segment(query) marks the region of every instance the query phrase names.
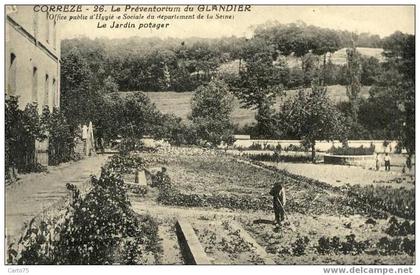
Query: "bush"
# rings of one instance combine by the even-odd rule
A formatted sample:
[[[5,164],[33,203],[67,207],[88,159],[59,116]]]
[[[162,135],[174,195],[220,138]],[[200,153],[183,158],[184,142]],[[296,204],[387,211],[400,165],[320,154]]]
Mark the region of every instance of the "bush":
[[[41,141],[46,138],[46,134],[45,127],[42,126],[38,111],[37,105],[32,104],[28,104],[24,110],[19,109],[18,97],[9,96],[5,100],[5,157],[6,179],[8,179],[14,176],[9,173],[9,170],[14,169],[21,173],[34,172],[45,169],[39,169],[41,165],[35,162],[35,140]]]
[[[73,185],[69,184],[67,188],[73,192],[73,196],[71,204],[61,216],[54,220],[42,221],[39,226],[29,225],[29,228],[17,245],[18,249],[9,249],[9,263],[22,265],[35,264],[109,264],[117,263],[122,264],[135,264],[142,263],[149,252],[156,253],[161,249],[158,245],[157,224],[148,216],[140,216],[132,211],[127,195],[125,186],[121,176],[103,168],[100,179],[92,178],[92,190],[82,198],[78,189]]]
[[[387,229],[385,231],[386,233],[392,236],[405,236],[410,234],[414,235],[415,233],[415,224],[414,222],[410,224],[410,222],[406,220],[403,222],[399,223],[397,219],[395,217],[391,217],[389,221],[389,225]]]
[[[318,241],[318,246],[316,247],[319,254],[332,254],[330,253],[339,254],[339,253],[356,255],[362,253],[369,247],[370,243],[368,240],[364,241],[356,241],[356,238],[354,234],[346,235],[346,241],[340,241],[339,237],[335,236],[331,238],[323,236]]]
[[[125,138],[121,140],[122,141],[118,144],[117,148],[119,151],[121,155],[127,155],[131,152],[135,151],[139,151],[143,149],[144,148],[144,144],[142,140],[138,138]]]
[[[367,148],[362,146],[355,148],[346,146],[342,147],[338,147],[332,146],[332,148],[326,152],[335,155],[372,155],[375,151],[375,146],[373,145]]]
[[[258,143],[254,143],[247,148],[250,150],[262,150],[262,145]]]
[[[306,152],[309,150],[306,148],[302,144],[298,145],[295,145],[291,144],[285,148],[284,147],[284,151],[288,151],[301,152]]]
[[[58,108],[54,108],[51,114],[48,106],[45,106],[43,112],[41,120],[42,123],[48,133],[48,157],[49,165],[57,165],[61,163],[76,159],[73,153],[73,149],[75,145],[74,140],[75,135],[70,129],[70,127],[64,115]]]
[[[118,155],[118,154],[112,156],[106,166],[109,169],[122,174],[133,173],[137,170],[142,169],[145,167],[146,162],[142,157],[134,155]]]

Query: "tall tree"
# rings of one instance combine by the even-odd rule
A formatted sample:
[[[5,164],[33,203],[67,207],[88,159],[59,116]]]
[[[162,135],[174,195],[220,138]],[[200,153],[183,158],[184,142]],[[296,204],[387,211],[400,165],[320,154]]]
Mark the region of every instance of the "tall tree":
[[[96,108],[95,103],[97,101],[98,97],[91,87],[91,75],[92,75],[87,62],[82,56],[79,50],[74,47],[72,50],[62,57],[61,70],[61,87],[60,106],[72,130],[76,128],[78,124],[87,123],[93,119]]]
[[[345,142],[347,138],[348,130],[346,120],[336,107],[332,101],[327,95],[327,88],[314,85],[310,91],[300,90],[297,95],[288,99],[284,100],[280,107],[280,111],[276,114],[277,128],[302,139],[304,146],[310,148],[312,153],[312,160],[315,161],[315,149],[316,141],[325,140],[329,141],[336,139]]]
[[[391,120],[387,124],[393,126],[393,130],[396,132],[401,145],[406,149],[410,158],[415,152],[415,36],[398,32],[397,32],[384,39],[383,43],[385,59],[384,69],[378,82],[372,88],[370,92],[370,100],[373,102],[386,98],[386,102],[390,102],[387,106],[383,106],[382,113],[389,113]]]
[[[190,117],[191,122],[192,120],[193,129],[199,139],[209,142],[214,145],[220,144],[220,142],[229,140],[233,133],[233,126],[231,122],[231,114],[233,110],[233,96],[228,89],[228,86],[222,81],[218,80],[214,80],[205,85],[201,86],[196,89],[193,96],[191,104],[192,110]]]
[[[347,55],[347,78],[346,93],[349,99],[352,122],[357,125],[358,118],[358,114],[360,102],[361,80],[362,67],[360,54],[358,53],[354,44],[353,46],[346,51]]]
[[[265,40],[258,38],[250,39],[243,50],[243,59],[245,62],[245,69],[240,70],[240,76],[234,90],[235,94],[239,99],[243,107],[257,110],[256,118],[258,123],[257,128],[258,135],[261,137],[266,137],[271,135],[271,128],[269,124],[270,119],[273,113],[272,106],[275,101],[276,97],[283,89],[282,83],[287,79],[288,70],[284,63],[278,64],[274,62],[278,58],[278,54],[272,45],[267,44]]]

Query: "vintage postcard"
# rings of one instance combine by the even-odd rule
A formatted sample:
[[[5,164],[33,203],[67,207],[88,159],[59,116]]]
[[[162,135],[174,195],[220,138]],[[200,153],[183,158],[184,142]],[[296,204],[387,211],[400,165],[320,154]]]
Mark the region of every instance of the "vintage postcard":
[[[412,273],[415,261],[415,5],[264,5],[249,4],[115,5],[47,4],[17,5],[7,4],[5,8],[4,95],[5,247],[4,263],[14,273],[21,272],[13,266],[50,265],[324,265],[324,273],[358,273],[357,265],[368,266],[359,273],[373,272],[375,265],[396,265],[400,267],[383,267],[382,273]],[[347,265],[346,269],[332,269],[332,265]]]

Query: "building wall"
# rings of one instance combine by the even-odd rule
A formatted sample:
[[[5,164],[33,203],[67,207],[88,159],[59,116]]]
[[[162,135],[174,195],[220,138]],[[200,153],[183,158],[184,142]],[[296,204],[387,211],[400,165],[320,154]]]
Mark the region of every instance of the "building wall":
[[[5,60],[6,82],[6,94],[19,96],[20,107],[24,108],[28,103],[37,102],[41,112],[43,105],[48,105],[51,111],[53,107],[59,107],[60,93],[60,40],[57,36],[57,30],[55,22],[47,19],[47,13],[35,13],[32,6],[17,6],[12,9],[8,9],[6,19],[6,56]],[[36,67],[36,73],[33,72]]]
[[[51,112],[54,107],[59,107],[60,97],[60,40],[57,34],[56,22],[47,19],[48,13],[35,13],[32,6],[6,6],[5,33],[6,43],[5,55],[6,89],[7,95],[19,96],[19,106],[23,109],[29,103],[37,103],[39,112],[41,114],[43,106],[48,105]],[[48,165],[48,139],[42,142],[36,141],[34,145],[35,149],[35,161],[43,165]]]

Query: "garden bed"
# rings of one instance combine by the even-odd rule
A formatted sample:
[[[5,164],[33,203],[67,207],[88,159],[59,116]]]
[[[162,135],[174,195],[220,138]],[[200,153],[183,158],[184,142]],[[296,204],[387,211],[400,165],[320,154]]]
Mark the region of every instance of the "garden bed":
[[[255,247],[249,242],[245,241],[237,230],[233,230],[228,221],[221,222],[219,221],[197,221],[192,223],[192,226],[204,250],[212,264],[247,264],[251,263],[256,264],[264,264],[264,259],[259,256],[255,251]]]
[[[403,264],[414,264],[415,260],[414,253],[414,245],[415,239],[412,231],[398,236],[388,234],[391,224],[390,220],[365,218],[361,216],[338,217],[323,215],[319,216],[303,215],[295,215],[290,219],[291,225],[287,225],[277,230],[273,225],[242,217],[242,225],[269,254],[277,264],[392,264],[396,265]]]
[[[368,167],[374,167],[375,165],[375,156],[373,155],[324,155],[324,163],[326,164],[347,165],[357,166]]]

